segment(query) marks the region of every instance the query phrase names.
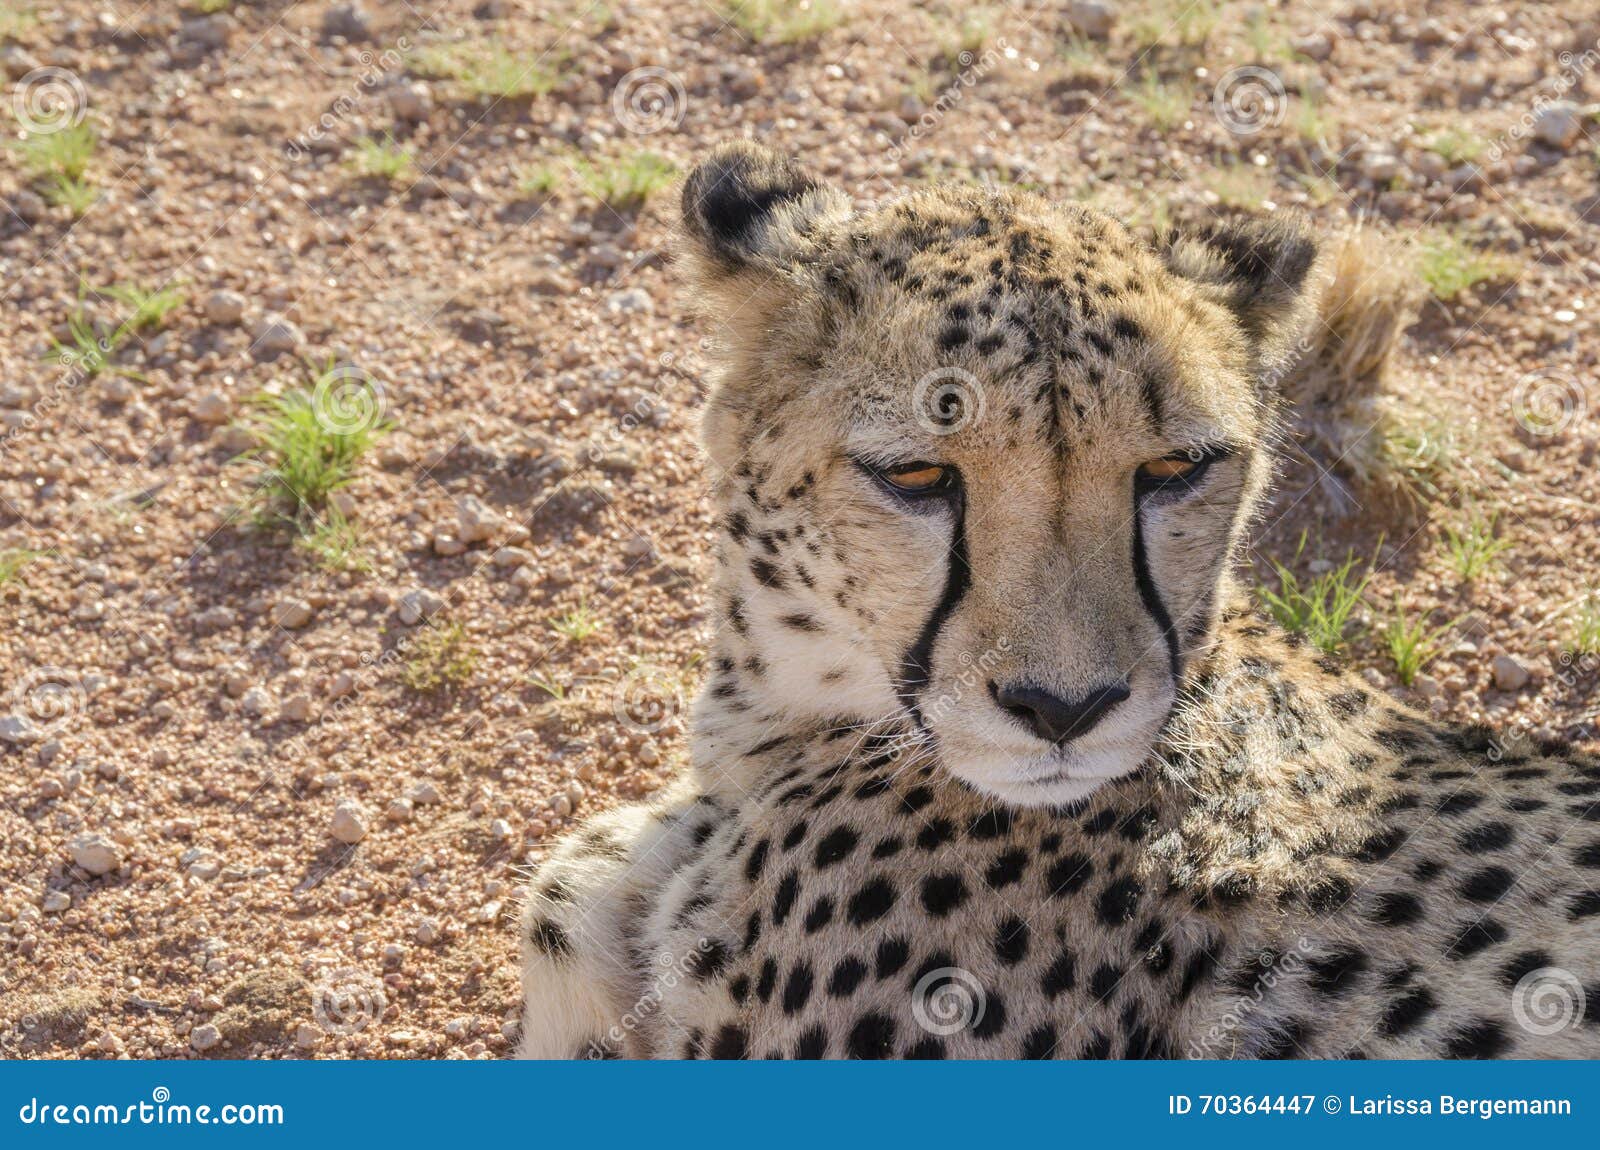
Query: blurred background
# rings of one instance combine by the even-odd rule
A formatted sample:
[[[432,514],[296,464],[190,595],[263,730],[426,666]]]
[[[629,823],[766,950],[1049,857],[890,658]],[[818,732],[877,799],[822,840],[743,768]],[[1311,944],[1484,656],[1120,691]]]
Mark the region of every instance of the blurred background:
[[[1288,397],[1278,498],[1255,534],[1252,577],[1263,608],[1408,701],[1456,717],[1593,740],[1600,706],[1600,549],[1595,319],[1600,281],[1600,5],[1129,0],[914,4],[897,0],[572,0],[5,0],[0,15],[0,838],[0,1053],[13,1057],[500,1056],[518,1003],[510,914],[517,870],[584,811],[650,794],[683,762],[683,714],[705,645],[709,523],[694,436],[716,324],[690,319],[669,259],[677,181],[713,142],[748,134],[797,156],[868,204],[933,180],[1015,185],[1100,206],[1150,234],[1217,214],[1307,212],[1335,255],[1326,319],[1278,385]]]

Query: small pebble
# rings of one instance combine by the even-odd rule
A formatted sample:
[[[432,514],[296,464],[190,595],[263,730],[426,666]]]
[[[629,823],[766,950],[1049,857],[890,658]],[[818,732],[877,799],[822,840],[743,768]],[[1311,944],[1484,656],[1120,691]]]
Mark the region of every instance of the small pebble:
[[[74,863],[92,876],[102,876],[116,869],[120,863],[120,856],[116,844],[107,836],[97,833],[88,833],[74,837],[68,845]]]
[[[368,832],[368,824],[366,812],[360,805],[352,801],[344,800],[336,805],[331,824],[331,833],[338,841],[353,845],[363,840]]]
[[[220,1043],[222,1035],[215,1025],[207,1023],[196,1027],[190,1032],[190,1044],[197,1051],[203,1052],[212,1049]]]

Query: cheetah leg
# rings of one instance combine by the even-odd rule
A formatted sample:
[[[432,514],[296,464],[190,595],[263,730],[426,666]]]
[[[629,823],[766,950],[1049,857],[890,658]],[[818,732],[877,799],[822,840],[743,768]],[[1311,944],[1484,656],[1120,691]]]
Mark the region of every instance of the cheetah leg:
[[[558,846],[530,880],[520,923],[522,982],[525,1002],[518,1057],[532,1059],[625,1056],[633,1050],[628,1022],[640,992],[638,929],[646,912],[683,852],[684,835],[672,813],[684,804],[671,801],[659,806],[622,808],[591,818]]]

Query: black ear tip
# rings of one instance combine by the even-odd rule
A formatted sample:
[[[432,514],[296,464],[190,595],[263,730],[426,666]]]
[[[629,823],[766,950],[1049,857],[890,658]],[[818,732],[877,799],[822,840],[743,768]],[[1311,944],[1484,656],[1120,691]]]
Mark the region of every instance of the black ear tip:
[[[750,242],[760,223],[780,204],[823,186],[820,182],[794,162],[752,142],[740,141],[721,145],[689,175],[683,190],[682,211],[686,226],[724,259],[738,260],[747,255]]]
[[[1222,254],[1239,280],[1263,290],[1274,287],[1298,291],[1315,262],[1318,247],[1309,228],[1300,219],[1274,218],[1212,227],[1203,237],[1205,242]]]

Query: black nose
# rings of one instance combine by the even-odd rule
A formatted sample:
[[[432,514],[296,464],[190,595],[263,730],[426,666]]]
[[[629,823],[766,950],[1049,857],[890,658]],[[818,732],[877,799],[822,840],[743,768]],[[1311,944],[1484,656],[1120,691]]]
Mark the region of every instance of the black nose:
[[[1082,736],[1098,724],[1116,705],[1129,697],[1130,691],[1126,684],[1120,682],[1107,685],[1069,701],[1043,689],[1025,684],[1003,687],[990,683],[991,693],[1000,707],[1024,722],[1040,738],[1057,744]]]

